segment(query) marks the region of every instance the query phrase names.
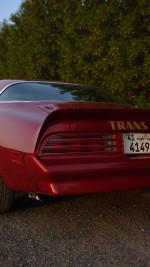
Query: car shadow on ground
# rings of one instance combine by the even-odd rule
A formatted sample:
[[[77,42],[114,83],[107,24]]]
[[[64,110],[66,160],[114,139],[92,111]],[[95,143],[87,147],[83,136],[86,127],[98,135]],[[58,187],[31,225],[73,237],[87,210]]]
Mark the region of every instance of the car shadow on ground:
[[[37,199],[30,198],[26,195],[16,198],[16,199],[12,208],[10,212],[12,213],[15,212],[23,211],[49,205],[66,202],[72,201],[78,199],[82,200],[80,199],[90,196],[94,195],[92,194],[88,195],[84,195],[66,196],[53,197],[45,196],[41,196],[41,201],[35,200]],[[139,198],[144,198],[146,202],[148,197],[149,199],[150,197],[150,188],[146,189],[138,190],[136,190],[112,192],[98,193],[94,194],[100,202],[104,202],[109,205],[111,200],[111,202],[112,206],[124,205],[124,202],[126,205],[128,201],[129,204],[132,198],[135,202],[139,200]],[[118,199],[122,199],[119,205]],[[113,200],[113,204],[112,201],[112,196],[114,196]]]
[[[16,198],[12,208],[10,212],[24,211],[30,209],[32,209],[38,207],[45,206],[49,205],[53,203],[55,204],[56,203],[66,202],[66,201],[75,199],[79,197],[80,196],[66,196],[60,197],[62,196],[57,197],[43,196],[41,196],[41,200],[40,201],[33,198],[29,198],[28,195],[24,195],[24,196]]]

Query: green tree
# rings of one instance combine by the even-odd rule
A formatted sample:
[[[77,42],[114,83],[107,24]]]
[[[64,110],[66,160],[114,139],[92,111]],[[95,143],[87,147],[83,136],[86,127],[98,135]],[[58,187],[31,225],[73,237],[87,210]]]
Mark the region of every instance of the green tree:
[[[60,14],[55,11],[57,11],[61,10],[61,5],[55,1],[27,0],[21,5],[20,10],[11,17],[12,25],[7,25],[10,29],[9,34],[7,37],[8,41],[7,45],[7,59],[8,57],[7,66],[7,75],[12,78],[44,79],[58,79],[57,70],[57,60],[58,50],[56,40],[56,35],[59,31],[61,26],[60,19]]]
[[[95,85],[120,97],[132,104],[144,107],[150,107],[150,5],[149,0],[63,0],[25,0],[18,11],[11,18],[12,23],[8,24],[6,21],[1,25],[0,32],[0,78],[50,79]]]
[[[5,20],[0,26],[0,77],[1,79],[8,78],[9,74],[8,73],[8,63],[7,65],[8,61],[8,56],[9,50],[8,52],[9,42],[8,38],[10,31],[10,27]]]
[[[66,18],[64,24],[64,33],[60,43],[61,59],[60,77],[64,80],[66,76],[67,81],[80,82],[97,85],[104,89],[108,90],[119,96],[124,98],[129,103],[142,106],[148,106],[150,101],[150,36],[150,25],[149,27],[150,17],[148,12],[149,2],[144,0],[134,1],[119,1],[115,0],[105,1],[98,1],[89,0],[84,1],[84,5],[79,1],[66,1]],[[72,2],[74,2],[73,10],[72,7]]]

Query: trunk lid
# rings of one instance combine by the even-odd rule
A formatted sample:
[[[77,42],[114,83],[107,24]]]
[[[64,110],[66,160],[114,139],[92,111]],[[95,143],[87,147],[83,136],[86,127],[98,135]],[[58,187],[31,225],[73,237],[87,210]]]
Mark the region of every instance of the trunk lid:
[[[83,132],[89,131],[93,131],[130,132],[150,132],[150,110],[145,110],[136,108],[131,106],[115,104],[107,103],[101,103],[79,102],[48,102],[48,101],[44,103],[40,103],[36,104],[38,107],[52,115],[58,119],[60,116],[60,120],[63,116],[68,118],[72,132],[84,131]]]

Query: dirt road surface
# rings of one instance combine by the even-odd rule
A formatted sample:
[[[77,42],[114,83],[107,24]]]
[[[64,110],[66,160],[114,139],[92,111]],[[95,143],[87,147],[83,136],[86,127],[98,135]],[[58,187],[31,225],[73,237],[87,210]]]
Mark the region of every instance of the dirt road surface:
[[[41,203],[34,200],[23,198],[16,202],[12,211],[6,214],[0,216],[0,267],[48,267],[46,266],[55,267],[111,267],[150,267],[150,192],[144,193],[141,191],[131,191],[129,192],[105,193],[85,196],[61,198],[49,200]]]

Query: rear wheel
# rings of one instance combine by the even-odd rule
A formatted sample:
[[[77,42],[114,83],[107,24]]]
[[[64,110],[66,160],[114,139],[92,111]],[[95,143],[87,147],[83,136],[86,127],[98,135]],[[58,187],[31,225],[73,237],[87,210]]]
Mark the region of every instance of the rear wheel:
[[[3,213],[9,210],[11,209],[9,208],[11,208],[14,201],[15,195],[15,191],[7,188],[6,187],[3,182],[1,178],[0,179],[0,213]]]

